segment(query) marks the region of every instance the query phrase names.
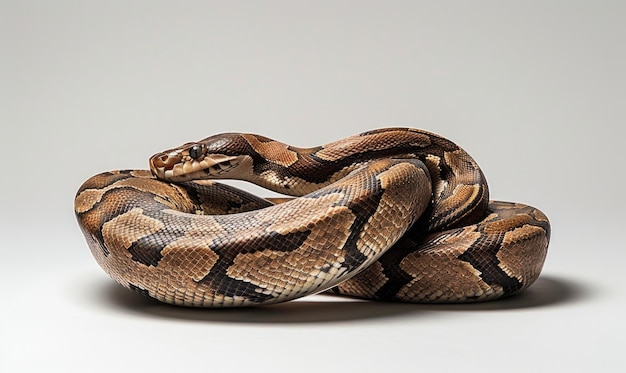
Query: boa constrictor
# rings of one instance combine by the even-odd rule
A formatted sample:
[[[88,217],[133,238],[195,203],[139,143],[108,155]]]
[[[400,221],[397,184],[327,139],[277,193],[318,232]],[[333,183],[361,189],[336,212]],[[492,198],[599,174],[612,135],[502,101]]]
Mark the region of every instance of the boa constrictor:
[[[154,155],[150,160],[151,171],[135,170],[104,172],[89,179],[78,189],[74,208],[81,229],[97,262],[112,278],[124,286],[164,302],[179,305],[205,307],[247,306],[283,302],[322,291],[377,300],[409,302],[471,302],[495,299],[517,293],[532,284],[540,274],[546,255],[550,232],[549,220],[538,209],[517,203],[489,201],[486,179],[473,158],[451,141],[425,131],[407,128],[387,128],[367,132],[314,148],[295,148],[259,135],[231,133],[217,135]],[[210,179],[238,178],[297,198],[263,199]]]

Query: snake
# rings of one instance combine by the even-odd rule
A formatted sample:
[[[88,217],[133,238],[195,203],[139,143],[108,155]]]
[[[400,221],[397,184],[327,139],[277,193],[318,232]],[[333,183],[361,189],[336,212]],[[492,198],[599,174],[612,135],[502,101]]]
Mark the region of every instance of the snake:
[[[149,159],[150,170],[118,170],[103,172],[86,180],[75,194],[74,209],[78,224],[97,263],[117,283],[140,294],[174,305],[211,308],[257,306],[284,302],[319,293],[390,302],[423,303],[467,303],[501,299],[523,291],[539,277],[545,261],[550,235],[550,222],[543,212],[527,204],[490,200],[486,178],[475,160],[457,144],[435,133],[413,128],[380,128],[315,147],[296,147],[260,135],[244,133],[222,133],[157,153]],[[236,179],[254,183],[285,197],[263,198],[217,180]]]

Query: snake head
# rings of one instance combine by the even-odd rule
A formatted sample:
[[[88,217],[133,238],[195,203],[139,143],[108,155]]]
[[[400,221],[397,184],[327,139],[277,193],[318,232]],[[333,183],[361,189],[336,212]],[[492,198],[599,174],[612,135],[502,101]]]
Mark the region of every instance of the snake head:
[[[235,134],[223,134],[207,138],[198,142],[185,143],[179,147],[161,152],[154,155],[149,160],[151,172],[159,179],[174,182],[179,182],[195,180],[228,178],[233,179],[246,179],[247,174],[252,172],[252,160],[250,156],[238,152],[238,147],[233,142],[239,136]]]

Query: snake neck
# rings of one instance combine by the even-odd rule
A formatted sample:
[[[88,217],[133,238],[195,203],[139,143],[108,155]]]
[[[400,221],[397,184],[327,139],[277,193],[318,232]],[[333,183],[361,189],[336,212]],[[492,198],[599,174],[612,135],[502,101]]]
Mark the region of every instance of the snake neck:
[[[427,223],[428,231],[459,226],[484,215],[488,204],[488,190],[485,178],[478,165],[470,155],[454,143],[437,135],[425,131],[407,128],[388,128],[363,133],[321,146],[309,148],[301,148],[288,145],[263,136],[248,134],[237,134],[237,152],[243,152],[250,157],[249,167],[243,179],[279,193],[295,196],[305,195],[339,180],[365,163],[380,158],[418,158],[429,168],[433,189],[433,208]]]

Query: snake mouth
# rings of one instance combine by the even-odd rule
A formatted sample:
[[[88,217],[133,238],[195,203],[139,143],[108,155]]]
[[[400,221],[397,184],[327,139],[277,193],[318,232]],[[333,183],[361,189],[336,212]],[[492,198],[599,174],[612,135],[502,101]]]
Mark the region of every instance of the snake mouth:
[[[242,156],[231,156],[219,154],[213,154],[205,156],[200,159],[194,159],[177,152],[163,153],[157,154],[150,158],[150,169],[153,175],[158,179],[175,182],[180,182],[194,180],[224,178],[225,174],[238,167],[242,160]]]

